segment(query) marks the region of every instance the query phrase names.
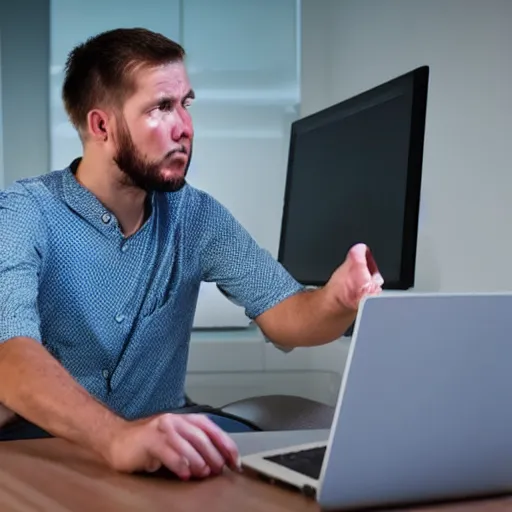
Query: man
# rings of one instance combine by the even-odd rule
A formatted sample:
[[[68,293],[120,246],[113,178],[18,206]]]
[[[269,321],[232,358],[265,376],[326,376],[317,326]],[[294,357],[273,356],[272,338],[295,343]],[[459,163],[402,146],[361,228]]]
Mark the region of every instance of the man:
[[[188,107],[195,97],[185,69],[183,48],[163,36],[143,29],[118,29],[101,34],[76,47],[68,56],[63,92],[66,110],[82,141],[84,154],[67,168],[16,183],[0,195],[0,400],[4,422],[10,429],[20,418],[49,432],[93,450],[118,471],[153,471],[164,465],[183,479],[219,473],[225,465],[236,467],[237,447],[211,416],[175,413],[185,405],[184,386],[189,341],[200,281],[216,282],[226,295],[241,304],[271,341],[286,347],[319,345],[337,339],[353,321],[362,296],[381,291],[382,279],[365,245],[355,245],[324,288],[307,292],[265,251],[261,249],[224,207],[207,194],[185,183],[192,152],[193,129]]]

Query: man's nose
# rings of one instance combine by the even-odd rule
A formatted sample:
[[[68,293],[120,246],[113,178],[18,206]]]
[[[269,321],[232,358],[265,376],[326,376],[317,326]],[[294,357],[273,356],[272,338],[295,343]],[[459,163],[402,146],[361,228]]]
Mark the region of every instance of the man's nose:
[[[193,133],[192,122],[189,114],[185,111],[186,112],[179,112],[176,117],[176,121],[173,126],[171,132],[171,136],[174,141],[178,142],[184,138],[192,138]]]

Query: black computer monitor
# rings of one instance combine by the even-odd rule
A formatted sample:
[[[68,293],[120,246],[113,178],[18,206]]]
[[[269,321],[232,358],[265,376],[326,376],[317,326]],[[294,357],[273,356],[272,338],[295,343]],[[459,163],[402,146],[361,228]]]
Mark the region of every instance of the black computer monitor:
[[[343,262],[350,247],[359,242],[365,243],[370,247],[385,281],[384,289],[405,290],[414,285],[420,195],[429,68],[424,66],[312,115],[297,120],[292,125],[278,261],[303,285],[320,286],[326,283],[335,269]]]

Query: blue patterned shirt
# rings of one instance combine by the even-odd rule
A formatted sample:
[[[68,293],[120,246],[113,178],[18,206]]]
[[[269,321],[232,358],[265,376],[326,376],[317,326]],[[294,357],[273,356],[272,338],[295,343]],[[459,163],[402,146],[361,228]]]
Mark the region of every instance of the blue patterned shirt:
[[[19,181],[0,193],[0,342],[20,335],[40,341],[88,392],[124,418],[135,419],[184,406],[184,387],[191,331],[201,281],[215,282],[228,297],[245,308],[247,315],[251,320],[302,288],[268,252],[259,247],[228,210],[206,193],[188,185],[175,193],[155,193],[150,196],[151,213],[139,231],[127,238],[123,235],[115,216],[91,193],[75,180],[73,164],[66,169]]]

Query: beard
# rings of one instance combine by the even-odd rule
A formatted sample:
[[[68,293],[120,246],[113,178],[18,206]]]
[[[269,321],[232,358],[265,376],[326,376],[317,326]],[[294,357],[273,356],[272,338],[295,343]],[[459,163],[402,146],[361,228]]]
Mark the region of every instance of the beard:
[[[175,154],[181,153],[187,155],[187,150],[183,145],[168,153],[161,159],[157,161],[150,161],[142,155],[135,146],[125,123],[119,123],[119,129],[117,139],[117,153],[113,160],[124,175],[124,184],[128,186],[136,187],[147,192],[175,192],[181,190],[186,183],[186,176],[190,165],[192,152],[192,145],[190,148],[186,165],[182,176],[170,177],[166,177],[162,176],[161,170],[165,163]]]

